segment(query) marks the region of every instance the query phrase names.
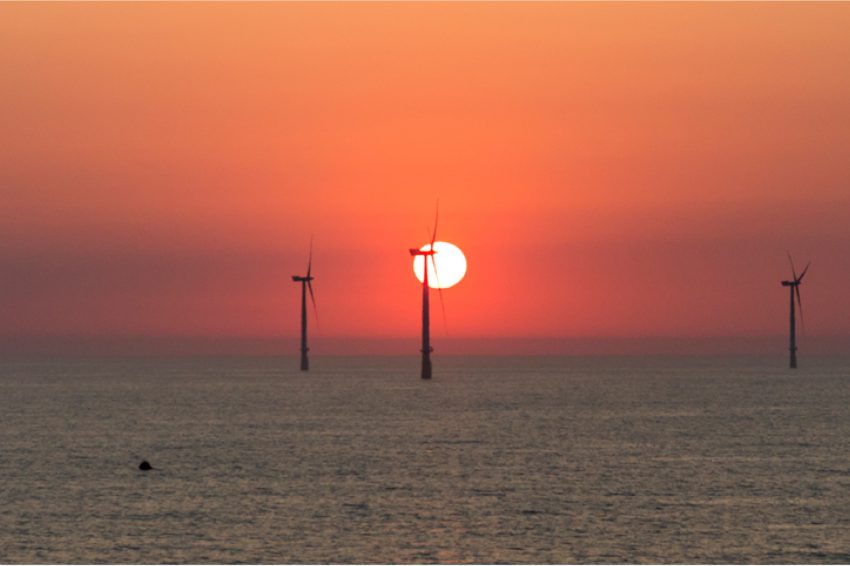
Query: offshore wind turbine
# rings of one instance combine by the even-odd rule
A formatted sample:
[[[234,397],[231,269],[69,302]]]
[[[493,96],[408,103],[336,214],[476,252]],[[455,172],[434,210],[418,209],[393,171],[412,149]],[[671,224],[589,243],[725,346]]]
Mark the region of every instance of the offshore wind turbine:
[[[312,261],[312,239],[311,237],[309,255],[306,276],[292,275],[292,281],[301,283],[301,358],[300,367],[301,371],[309,371],[308,347],[307,334],[307,315],[306,296],[308,289],[316,319],[318,320],[317,310],[311,282],[315,278],[311,275]]]
[[[427,264],[429,257],[432,263],[435,277],[437,277],[438,289],[442,305],[442,290],[439,286],[436,263],[433,256],[438,252],[434,249],[434,244],[436,240],[437,228],[439,211],[437,210],[435,221],[434,228],[428,250],[424,251],[416,248],[409,248],[410,256],[424,256],[424,275],[422,285],[422,343],[421,352],[422,356],[421,369],[421,379],[431,379],[432,375],[431,355],[433,348],[430,343],[430,318],[429,283],[428,266]],[[445,318],[445,310],[443,304],[443,312]]]
[[[793,280],[785,280],[781,282],[782,286],[789,287],[790,293],[790,330],[789,351],[790,357],[789,362],[789,366],[792,370],[797,368],[797,359],[795,307],[795,294],[800,313],[801,324],[803,319],[802,314],[802,307],[799,287],[811,263],[810,261],[798,277],[790,253],[787,253],[792,270]]]

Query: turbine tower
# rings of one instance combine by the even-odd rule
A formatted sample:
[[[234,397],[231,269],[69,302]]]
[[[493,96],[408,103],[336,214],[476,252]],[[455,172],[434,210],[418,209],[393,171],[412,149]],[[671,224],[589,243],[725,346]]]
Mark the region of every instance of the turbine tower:
[[[301,371],[309,371],[309,364],[308,353],[309,349],[307,339],[307,313],[306,296],[308,289],[317,321],[318,319],[316,304],[311,283],[314,278],[311,274],[312,258],[312,239],[311,237],[309,257],[306,276],[300,276],[296,275],[292,276],[292,281],[301,283],[301,358],[300,367]]]
[[[424,256],[424,274],[422,286],[422,345],[421,352],[422,356],[421,375],[421,379],[431,379],[432,375],[431,354],[433,349],[430,343],[430,322],[429,281],[428,266],[427,264],[429,257],[433,266],[435,277],[437,277],[438,287],[442,304],[442,290],[439,286],[436,263],[433,256],[437,253],[434,249],[434,244],[436,240],[438,217],[439,212],[437,207],[434,228],[430,244],[427,251],[414,248],[409,248],[410,256]],[[445,311],[443,305],[444,317]]]
[[[793,260],[788,252],[789,261],[791,265],[793,278],[792,280],[786,280],[781,282],[782,286],[789,287],[790,293],[790,330],[789,353],[790,353],[789,366],[792,370],[797,368],[796,324],[795,317],[795,293],[798,307],[799,306],[801,323],[803,319],[802,314],[802,307],[799,286],[811,263],[810,261],[799,276],[797,276]]]

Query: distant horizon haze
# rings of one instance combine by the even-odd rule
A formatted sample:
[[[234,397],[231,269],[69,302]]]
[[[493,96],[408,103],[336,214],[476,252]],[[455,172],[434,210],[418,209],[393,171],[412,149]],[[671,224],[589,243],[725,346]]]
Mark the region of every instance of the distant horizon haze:
[[[749,355],[763,357],[774,357],[783,364],[787,358],[788,336],[655,336],[633,337],[614,336],[578,337],[455,337],[433,335],[435,354],[453,356],[702,356],[708,357]],[[38,356],[107,357],[261,356],[298,356],[298,339],[296,335],[280,336],[148,336],[103,335],[99,336],[0,337],[0,359]],[[322,356],[385,356],[414,355],[421,339],[417,335],[403,337],[323,336],[311,337],[311,358],[319,364]],[[809,356],[850,356],[850,336],[804,336],[799,341],[801,360]]]

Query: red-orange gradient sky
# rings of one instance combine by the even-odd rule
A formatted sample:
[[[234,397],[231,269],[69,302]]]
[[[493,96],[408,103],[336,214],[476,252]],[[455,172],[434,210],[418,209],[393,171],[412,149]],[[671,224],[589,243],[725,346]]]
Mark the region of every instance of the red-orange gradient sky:
[[[850,3],[534,3],[311,3],[0,4],[0,339],[7,351],[69,337],[280,338],[279,352],[296,351],[298,292],[289,275],[303,271],[310,234],[315,234],[315,280],[323,337],[416,337],[421,297],[406,248],[423,245],[438,196],[441,204],[440,236],[467,252],[468,278],[445,294],[450,336],[435,328],[435,345],[477,337],[525,336],[531,338],[781,336],[787,332],[787,251],[814,264],[802,288],[809,336],[850,336]]]

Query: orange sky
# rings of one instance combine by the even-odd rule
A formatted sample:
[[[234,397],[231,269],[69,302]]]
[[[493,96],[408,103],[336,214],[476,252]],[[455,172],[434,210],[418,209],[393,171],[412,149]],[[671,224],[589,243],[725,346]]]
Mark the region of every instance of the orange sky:
[[[787,327],[786,251],[815,263],[802,289],[808,335],[850,337],[850,62],[849,3],[490,3],[208,3],[3,3],[0,14],[0,345],[61,336],[281,337],[281,352],[296,351],[298,290],[288,277],[303,270],[310,233],[315,234],[315,280],[323,337],[416,337],[421,297],[406,248],[424,244],[437,197],[441,203],[440,237],[465,249],[470,267],[466,280],[445,294],[450,336],[435,331],[435,347],[457,338],[518,336],[533,337],[782,336]]]

